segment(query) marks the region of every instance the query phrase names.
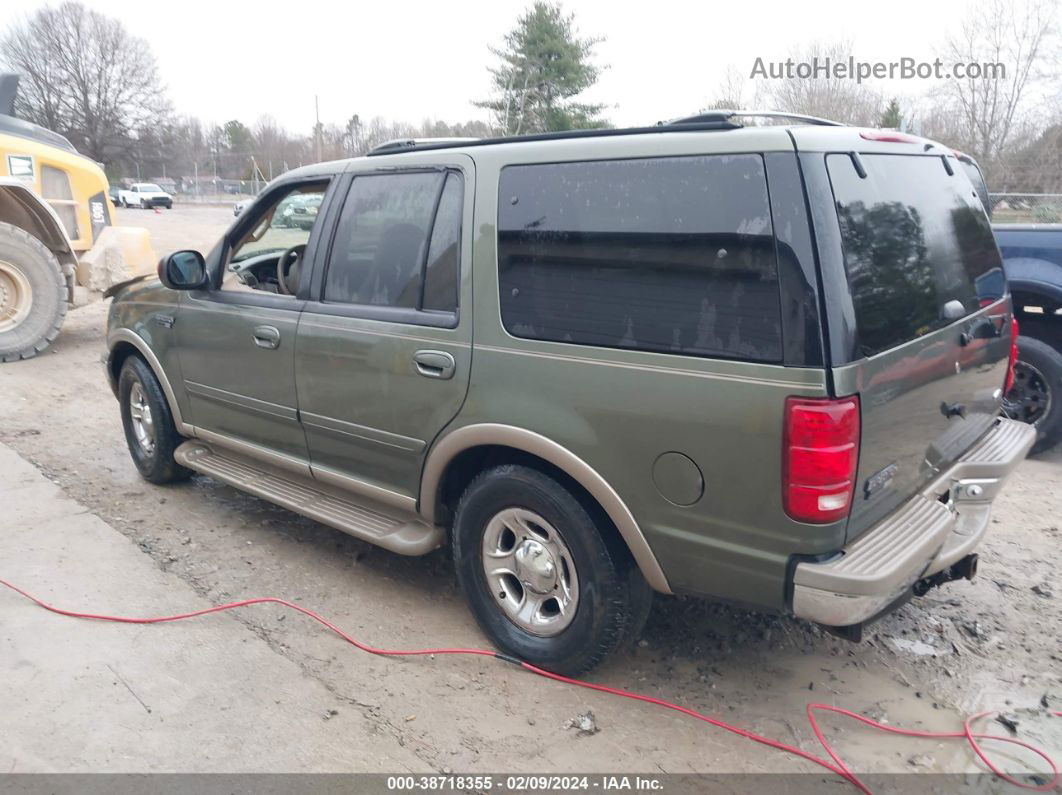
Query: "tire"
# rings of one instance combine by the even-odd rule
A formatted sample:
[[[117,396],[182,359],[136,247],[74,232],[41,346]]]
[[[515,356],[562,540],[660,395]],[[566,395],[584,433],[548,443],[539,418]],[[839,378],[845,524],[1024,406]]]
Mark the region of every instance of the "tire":
[[[1030,452],[1034,454],[1045,451],[1062,441],[1062,354],[1056,348],[1041,340],[1032,337],[1020,336],[1018,342],[1018,356],[1015,385],[1006,397],[1004,407],[1007,415],[1014,419],[1031,422],[1037,430],[1038,439]]]
[[[145,210],[149,210],[150,208],[149,204],[145,200],[141,199],[140,204],[141,209]]]
[[[172,210],[173,206],[172,202],[170,202],[165,205],[167,210]]]
[[[47,349],[59,334],[67,309],[67,289],[61,266],[52,252],[39,240],[20,228],[0,222],[0,362],[10,362],[31,358]]]
[[[590,669],[623,644],[637,636],[647,616],[652,593],[622,541],[612,533],[603,514],[595,504],[587,504],[555,480],[537,470],[517,465],[504,465],[483,472],[472,481],[460,499],[454,521],[452,544],[456,571],[474,617],[493,643],[508,655],[563,675],[576,675]],[[515,615],[519,604],[529,605],[540,602],[538,610],[522,618]],[[504,570],[511,566],[510,574],[487,574],[487,565]]]
[[[123,364],[119,377],[118,390],[122,421],[130,454],[141,476],[149,482],[159,485],[188,479],[192,472],[174,461],[173,452],[185,439],[177,433],[167,401],[160,385],[152,370],[140,356],[133,354],[128,357]],[[138,424],[134,415],[133,402],[137,403],[141,419]],[[150,446],[139,435],[138,426],[146,433]]]

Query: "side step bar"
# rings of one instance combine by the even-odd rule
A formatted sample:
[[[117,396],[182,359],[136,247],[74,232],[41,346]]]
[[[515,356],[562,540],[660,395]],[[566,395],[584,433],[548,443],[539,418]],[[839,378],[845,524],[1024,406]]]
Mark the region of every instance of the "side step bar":
[[[181,444],[174,453],[175,460],[183,466],[347,533],[364,541],[403,555],[423,555],[442,545],[445,540],[442,528],[429,525],[415,515],[377,504],[371,504],[307,477],[272,467],[236,453],[196,440],[190,440]]]

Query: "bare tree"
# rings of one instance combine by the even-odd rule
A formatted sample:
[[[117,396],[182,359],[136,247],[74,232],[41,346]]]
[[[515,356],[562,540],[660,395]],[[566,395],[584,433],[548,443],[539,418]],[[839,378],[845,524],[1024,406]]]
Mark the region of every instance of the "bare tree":
[[[105,162],[117,157],[131,140],[132,130],[145,129],[165,117],[169,110],[153,54],[145,41],[130,34],[119,21],[90,10],[78,2],[67,2],[55,7],[44,7],[30,17],[11,25],[0,40],[0,58],[7,68],[22,76],[16,111],[23,118],[67,135],[84,154]]]
[[[1058,65],[1056,37],[1058,21],[1058,0],[981,0],[964,18],[956,33],[947,39],[942,56],[953,63],[974,64],[1003,64],[1006,77],[988,75],[951,80],[946,86],[952,111],[960,116],[968,137],[962,144],[990,174],[1001,180],[1005,168],[1005,154],[1017,136],[1031,131],[1021,129],[1030,119],[1028,113],[1038,98],[1038,86],[1057,74]]]
[[[780,78],[760,87],[762,92],[762,101],[773,109],[821,117],[863,126],[875,126],[885,103],[882,94],[857,80],[823,76],[799,77],[795,75]],[[821,65],[828,59],[832,62],[846,61],[853,48],[849,42],[842,41],[834,43],[812,42],[806,47],[790,54],[791,61],[798,63],[813,63],[816,58]]]
[[[753,99],[753,95],[748,85],[749,79],[747,74],[733,65],[728,65],[715,87],[713,97],[700,109],[705,111],[716,109],[733,109],[738,110],[748,108],[747,103]]]

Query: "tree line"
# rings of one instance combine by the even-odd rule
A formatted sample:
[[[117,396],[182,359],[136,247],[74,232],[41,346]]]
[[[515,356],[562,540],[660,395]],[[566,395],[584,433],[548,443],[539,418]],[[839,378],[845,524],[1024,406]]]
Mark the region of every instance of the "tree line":
[[[489,114],[489,120],[399,122],[352,113],[343,125],[321,124],[303,133],[288,130],[271,115],[216,124],[173,112],[149,44],[128,32],[120,22],[71,0],[11,24],[0,37],[0,64],[23,78],[15,110],[19,116],[66,135],[80,151],[105,164],[111,177],[198,177],[264,181],[300,164],[359,155],[390,139],[410,137],[479,137],[610,126],[605,106],[580,99],[607,67],[597,62],[594,49],[603,39],[580,35],[574,16],[555,3],[537,0],[520,16],[499,47],[491,48],[491,96],[473,103]],[[995,191],[1062,192],[1062,61],[1059,36],[1059,0],[974,0],[963,17],[942,39],[936,56],[949,63],[1004,63],[1006,79],[951,79],[903,99],[886,96],[873,82],[795,77],[766,81],[753,79],[746,65],[728,67],[712,87],[693,87],[690,94],[703,96],[702,108],[767,108],[829,118],[853,124],[903,129],[942,141],[977,158]],[[793,61],[845,60],[853,49],[843,42],[814,42],[789,53]]]

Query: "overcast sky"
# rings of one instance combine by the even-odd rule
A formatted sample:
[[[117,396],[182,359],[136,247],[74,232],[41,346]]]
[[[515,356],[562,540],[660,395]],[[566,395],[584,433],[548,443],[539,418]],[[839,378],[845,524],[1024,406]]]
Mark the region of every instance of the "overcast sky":
[[[158,58],[161,75],[177,111],[217,123],[236,117],[251,125],[260,114],[272,114],[289,130],[311,132],[317,94],[322,122],[341,124],[354,113],[416,123],[428,117],[453,122],[487,117],[470,103],[489,95],[488,45],[498,45],[528,2],[521,0],[467,2],[410,0],[348,2],[297,0],[146,2],[142,0],[85,0],[88,6],[121,19],[129,30],[149,43]],[[598,62],[610,66],[586,99],[607,104],[607,117],[617,125],[638,125],[694,112],[715,95],[720,75],[730,63],[748,73],[756,57],[782,61],[794,48],[818,39],[850,39],[854,56],[863,60],[932,59],[937,45],[962,16],[965,0],[858,2],[852,0],[713,2],[574,0],[564,6],[575,13],[580,33],[607,38],[598,48]],[[3,0],[0,28],[46,4],[38,0]],[[920,80],[890,87],[895,94],[927,87]]]

